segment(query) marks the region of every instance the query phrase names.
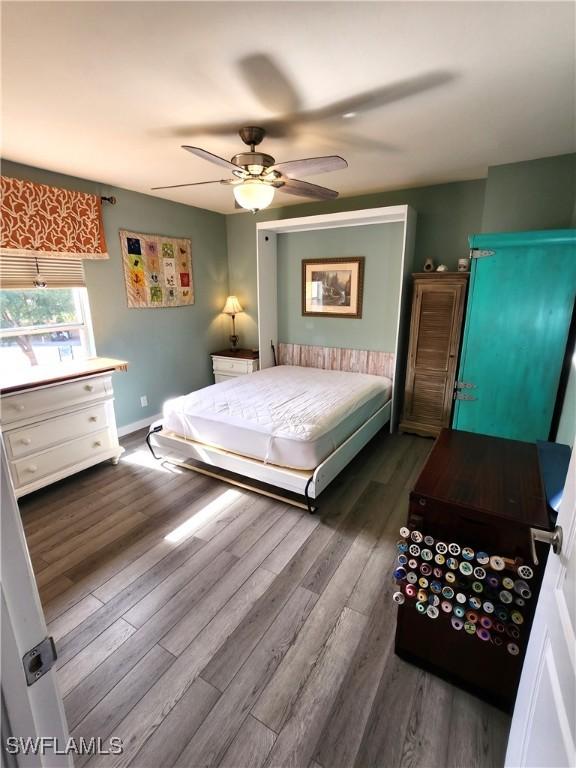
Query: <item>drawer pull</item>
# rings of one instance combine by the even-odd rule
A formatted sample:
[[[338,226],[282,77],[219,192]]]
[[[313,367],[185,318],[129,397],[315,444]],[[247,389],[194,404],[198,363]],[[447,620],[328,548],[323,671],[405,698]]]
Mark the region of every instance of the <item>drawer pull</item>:
[[[89,419],[90,422],[96,422],[98,419],[98,417],[96,416],[90,416]]]
[[[101,447],[102,445],[102,441],[95,441],[94,443],[94,447]]]
[[[90,384],[86,384],[84,387],[85,390],[89,392],[92,392],[94,389],[94,385]]]
[[[14,409],[20,412],[24,411],[25,407],[24,404],[20,403],[14,403],[13,406]]]
[[[22,445],[29,446],[31,443],[32,442],[30,438],[22,438],[20,441]]]
[[[35,465],[29,465],[26,469],[27,472],[33,473],[37,472],[38,467]]]

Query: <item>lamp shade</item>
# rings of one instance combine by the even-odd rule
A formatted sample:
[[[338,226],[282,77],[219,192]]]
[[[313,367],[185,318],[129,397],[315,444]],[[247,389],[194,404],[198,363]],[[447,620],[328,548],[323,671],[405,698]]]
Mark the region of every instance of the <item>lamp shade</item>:
[[[227,297],[227,299],[224,307],[222,311],[224,314],[234,315],[244,311],[238,300],[236,296],[232,295]]]
[[[273,199],[275,188],[269,184],[256,179],[249,179],[233,187],[234,196],[237,202],[241,207],[254,212],[260,210],[269,206]]]

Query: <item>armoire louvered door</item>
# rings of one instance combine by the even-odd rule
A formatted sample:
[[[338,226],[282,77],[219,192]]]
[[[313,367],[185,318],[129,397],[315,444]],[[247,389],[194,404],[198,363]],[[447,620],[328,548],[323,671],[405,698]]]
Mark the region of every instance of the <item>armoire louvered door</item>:
[[[402,431],[434,436],[440,433],[441,428],[449,425],[453,401],[454,383],[457,363],[468,277],[468,273],[420,273],[414,275],[414,285],[408,362],[405,389],[403,416],[400,426]]]

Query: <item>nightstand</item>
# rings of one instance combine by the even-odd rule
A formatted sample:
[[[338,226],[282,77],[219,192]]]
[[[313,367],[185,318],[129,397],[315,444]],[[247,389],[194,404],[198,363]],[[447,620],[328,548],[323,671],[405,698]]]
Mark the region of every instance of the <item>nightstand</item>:
[[[259,352],[254,350],[242,349],[232,350],[231,349],[216,352],[212,354],[213,368],[214,377],[216,383],[232,378],[257,371],[259,367]]]

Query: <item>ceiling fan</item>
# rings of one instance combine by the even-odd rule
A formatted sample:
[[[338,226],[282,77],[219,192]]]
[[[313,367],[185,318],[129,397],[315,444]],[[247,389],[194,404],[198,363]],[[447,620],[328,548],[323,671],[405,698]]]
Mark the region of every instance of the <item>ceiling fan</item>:
[[[266,52],[253,52],[236,61],[236,75],[245,88],[248,103],[255,99],[264,111],[256,118],[248,113],[240,120],[222,122],[194,123],[166,127],[160,131],[160,136],[185,137],[187,141],[193,136],[230,136],[236,133],[239,125],[259,125],[264,128],[268,137],[276,139],[308,138],[312,136],[339,147],[351,147],[354,151],[369,152],[395,151],[396,147],[363,132],[359,134],[354,118],[358,117],[360,123],[368,113],[417,97],[428,92],[448,85],[457,78],[457,74],[447,70],[433,70],[411,75],[368,90],[328,102],[318,107],[308,106],[297,85],[274,55]]]
[[[180,184],[151,188],[157,190],[217,183],[232,186],[237,206],[255,212],[269,206],[277,189],[292,195],[324,200],[338,197],[337,191],[294,178],[295,174],[302,175],[322,173],[346,168],[348,164],[341,156],[333,155],[276,163],[272,156],[255,150],[267,133],[263,127],[247,126],[240,129],[239,134],[243,142],[250,147],[250,151],[239,153],[233,156],[230,161],[200,148],[183,144],[184,149],[199,157],[229,170],[234,178],[186,184]]]

